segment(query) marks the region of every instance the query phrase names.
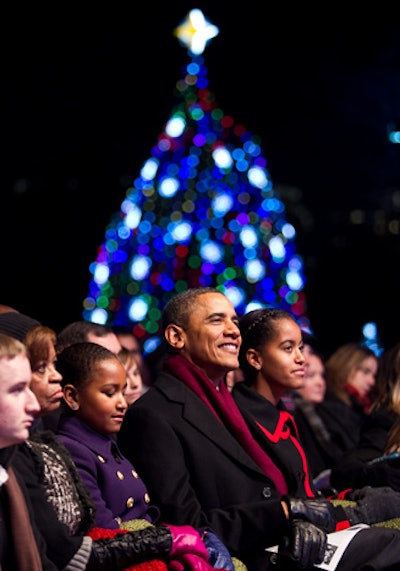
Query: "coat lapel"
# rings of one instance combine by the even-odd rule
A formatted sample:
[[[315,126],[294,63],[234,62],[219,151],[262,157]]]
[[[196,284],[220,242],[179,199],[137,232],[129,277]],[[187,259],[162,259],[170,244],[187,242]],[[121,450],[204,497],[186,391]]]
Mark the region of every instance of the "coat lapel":
[[[169,400],[181,403],[183,407],[182,418],[206,437],[226,455],[231,457],[234,461],[266,477],[264,473],[220,421],[214,415],[202,401],[189,389],[184,384],[174,377],[162,372],[157,381],[157,388],[161,390]]]

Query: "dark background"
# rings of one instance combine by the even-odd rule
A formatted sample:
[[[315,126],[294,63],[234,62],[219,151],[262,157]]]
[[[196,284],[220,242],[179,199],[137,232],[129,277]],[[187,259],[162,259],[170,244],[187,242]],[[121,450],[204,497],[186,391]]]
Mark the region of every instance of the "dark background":
[[[400,127],[400,37],[397,14],[383,5],[356,14],[332,4],[307,12],[301,4],[272,7],[257,0],[242,2],[149,2],[139,6],[93,5],[93,10],[62,3],[42,10],[37,5],[28,13],[18,6],[2,20],[6,39],[2,65],[3,105],[2,199],[0,205],[1,270],[0,303],[11,305],[58,330],[72,320],[81,319],[83,298],[88,294],[89,264],[94,261],[111,215],[118,210],[127,190],[141,168],[175,104],[174,88],[189,57],[172,32],[192,8],[200,8],[221,33],[204,50],[210,88],[224,112],[262,138],[263,151],[274,185],[287,206],[287,217],[298,229],[297,247],[305,262],[308,313],[315,333],[329,350],[341,343],[361,338],[364,322],[376,321],[382,345],[387,346],[399,341],[400,243],[400,146],[388,142],[388,130]]]

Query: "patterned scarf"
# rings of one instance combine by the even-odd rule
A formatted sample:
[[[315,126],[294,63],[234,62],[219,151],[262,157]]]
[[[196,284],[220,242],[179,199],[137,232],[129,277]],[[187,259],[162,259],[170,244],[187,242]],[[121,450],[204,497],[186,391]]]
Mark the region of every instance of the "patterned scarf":
[[[226,385],[222,382],[217,389],[210,379],[197,367],[181,355],[174,355],[166,358],[163,368],[167,372],[180,380],[200,398],[218,419],[231,433],[249,455],[272,481],[281,495],[287,494],[287,486],[283,474],[253,438],[248,427]]]

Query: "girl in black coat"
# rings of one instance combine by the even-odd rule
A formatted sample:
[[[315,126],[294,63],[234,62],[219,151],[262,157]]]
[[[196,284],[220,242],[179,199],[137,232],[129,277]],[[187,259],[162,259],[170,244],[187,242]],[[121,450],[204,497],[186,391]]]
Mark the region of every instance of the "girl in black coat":
[[[376,383],[372,391],[372,406],[362,426],[360,439],[358,445],[342,456],[332,470],[331,477],[331,482],[337,487],[343,488],[347,487],[376,486],[390,486],[396,490],[400,490],[400,459],[388,459],[384,462],[370,462],[384,454],[387,440],[393,425],[400,416],[400,342],[380,355]]]

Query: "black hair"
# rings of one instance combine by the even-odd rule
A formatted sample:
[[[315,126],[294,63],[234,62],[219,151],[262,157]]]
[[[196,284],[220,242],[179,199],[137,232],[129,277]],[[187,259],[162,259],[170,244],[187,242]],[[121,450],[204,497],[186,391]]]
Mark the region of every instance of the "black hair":
[[[196,288],[190,288],[176,295],[170,299],[163,310],[162,321],[162,328],[164,333],[166,329],[171,323],[177,325],[183,328],[186,328],[188,324],[189,318],[195,304],[197,298],[203,294],[212,293],[217,293],[221,295],[225,295],[222,292],[215,288],[211,287],[200,287]]]
[[[68,346],[57,356],[57,369],[63,377],[62,385],[71,384],[78,388],[82,388],[92,376],[94,370],[100,362],[107,360],[113,359],[121,362],[115,354],[104,347],[95,343],[87,342],[80,342]]]

